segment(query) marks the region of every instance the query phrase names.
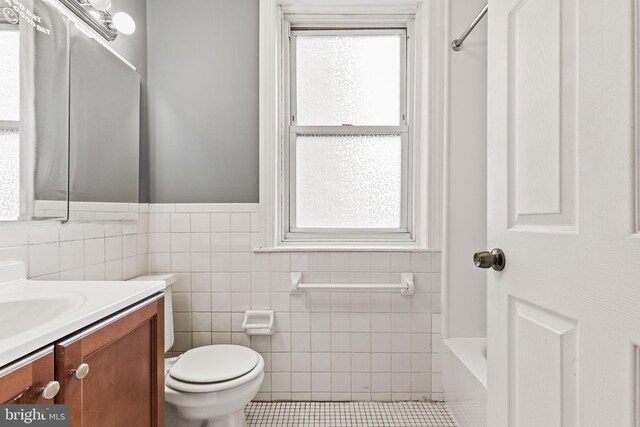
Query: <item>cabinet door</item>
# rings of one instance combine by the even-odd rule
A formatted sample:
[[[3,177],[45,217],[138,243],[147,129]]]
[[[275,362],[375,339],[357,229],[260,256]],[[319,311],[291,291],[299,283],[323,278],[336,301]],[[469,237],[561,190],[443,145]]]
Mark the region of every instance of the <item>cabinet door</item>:
[[[127,309],[83,331],[56,345],[56,376],[62,387],[55,403],[70,404],[71,427],[163,427],[164,385],[164,319],[163,298],[154,298]]]
[[[43,394],[44,388],[49,384],[54,382],[54,359],[53,348],[51,347],[32,356],[8,366],[0,371],[0,404],[49,404],[53,403],[53,398],[47,400]]]

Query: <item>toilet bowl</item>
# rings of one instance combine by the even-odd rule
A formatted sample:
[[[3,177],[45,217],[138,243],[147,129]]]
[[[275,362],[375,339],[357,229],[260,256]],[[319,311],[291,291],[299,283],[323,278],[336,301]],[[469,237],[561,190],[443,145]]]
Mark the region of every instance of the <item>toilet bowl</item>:
[[[221,345],[204,346],[192,349],[177,357],[165,359],[165,426],[170,427],[241,427],[246,426],[244,407],[256,396],[264,377],[264,361],[261,355],[250,348],[234,345]],[[170,350],[174,340],[172,300],[171,285],[178,279],[173,273],[164,275],[142,276],[131,280],[164,280],[166,284],[165,295],[165,351]]]
[[[258,353],[248,348],[234,345],[213,345],[193,349],[177,358],[165,359],[165,401],[167,405],[167,426],[171,427],[169,418],[174,418],[177,425],[186,426],[192,425],[213,427],[224,426],[234,427],[245,426],[244,408],[249,401],[255,397],[262,383],[264,375],[264,360]]]

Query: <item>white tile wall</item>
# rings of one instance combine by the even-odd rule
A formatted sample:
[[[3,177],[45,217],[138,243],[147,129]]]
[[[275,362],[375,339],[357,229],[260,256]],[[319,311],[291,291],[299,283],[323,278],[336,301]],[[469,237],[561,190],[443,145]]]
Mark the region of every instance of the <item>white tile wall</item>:
[[[148,252],[149,241],[148,236],[149,220],[148,205],[139,205],[138,221],[82,222],[72,222],[62,225],[57,221],[40,221],[4,223],[0,225],[0,262],[12,259],[25,260],[29,278],[47,280],[123,280],[148,272],[149,257]]]
[[[259,244],[259,217],[258,204],[151,204],[150,209],[149,259],[151,272],[177,272],[180,280],[174,287],[174,301],[176,336],[173,353],[180,353],[193,347],[215,343],[230,343],[251,346],[265,357],[265,378],[258,400],[442,400],[439,351],[440,253],[339,252],[285,253],[253,253],[251,249]],[[323,282],[379,283],[400,282],[401,272],[413,271],[416,288],[415,296],[408,297],[395,293],[358,291],[311,291],[298,296],[289,295],[288,273],[301,270],[304,281]],[[276,310],[276,334],[272,337],[248,337],[241,330],[243,312],[250,308],[270,308]],[[114,247],[110,250],[92,247],[85,257],[97,261],[101,253],[117,255],[117,242],[103,242]]]
[[[258,400],[442,400],[439,335],[440,315],[440,253],[389,253],[385,252],[323,253],[254,253],[250,250],[259,244],[259,217],[257,204],[151,204],[148,211],[143,204],[137,221],[77,222],[61,225],[55,221],[8,223],[0,225],[0,260],[21,259],[27,264],[29,278],[55,280],[121,280],[149,272],[176,272],[179,276],[174,298],[176,337],[173,353],[212,343],[232,343],[250,346],[262,354],[266,364],[266,375]],[[416,292],[412,298],[385,292],[311,291],[299,296],[291,296],[288,291],[289,271],[302,271],[304,281],[368,283],[399,282],[400,272],[414,272]],[[276,334],[272,337],[247,337],[241,330],[243,312],[250,308],[273,308],[276,312]]]

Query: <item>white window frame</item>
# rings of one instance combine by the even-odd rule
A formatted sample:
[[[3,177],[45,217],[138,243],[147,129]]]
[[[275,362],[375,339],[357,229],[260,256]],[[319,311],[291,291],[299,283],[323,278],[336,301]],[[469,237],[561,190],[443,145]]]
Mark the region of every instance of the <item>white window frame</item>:
[[[286,6],[279,5],[277,0],[261,0],[260,5],[260,186],[261,244],[256,251],[312,251],[316,250],[415,251],[440,250],[442,196],[442,144],[444,128],[444,30],[445,15],[444,0],[436,0],[420,5],[372,7],[354,6],[321,6],[297,5],[289,0]],[[403,220],[401,229],[353,229],[319,230],[290,228],[290,216],[295,205],[291,200],[288,172],[296,145],[292,140],[298,134],[333,134],[337,128],[344,132],[344,127],[317,127],[297,126],[293,120],[289,104],[292,78],[289,57],[289,39],[292,28],[342,28],[405,29],[408,39],[406,50],[406,81],[402,83],[406,89],[401,104],[403,119],[398,126],[387,127],[369,126],[355,126],[345,131],[357,134],[401,134],[403,145]],[[434,85],[439,85],[437,91],[431,90]]]
[[[401,35],[408,41],[411,28],[400,28],[392,29],[385,27],[374,29],[359,29],[350,24],[315,25],[313,30],[299,29],[290,25],[291,21],[285,17],[284,29],[288,36],[290,49],[285,48],[283,56],[283,67],[287,67],[291,77],[284,82],[289,91],[286,104],[288,123],[284,134],[283,165],[283,177],[280,189],[282,200],[282,236],[284,242],[300,242],[407,241],[412,240],[412,200],[410,193],[414,181],[408,178],[411,173],[409,162],[413,153],[408,122],[407,93],[411,90],[407,87],[411,81],[407,74],[407,47],[408,42],[402,43],[400,60],[401,64],[400,85],[400,108],[398,112],[398,126],[360,126],[351,124],[340,126],[297,126],[296,74],[295,50],[297,35],[302,34],[310,35],[315,34],[353,34],[356,30],[360,35],[385,34]],[[296,140],[299,135],[345,135],[349,134],[400,135],[402,147],[401,184],[401,223],[399,228],[335,229],[298,228],[296,220],[296,174]]]

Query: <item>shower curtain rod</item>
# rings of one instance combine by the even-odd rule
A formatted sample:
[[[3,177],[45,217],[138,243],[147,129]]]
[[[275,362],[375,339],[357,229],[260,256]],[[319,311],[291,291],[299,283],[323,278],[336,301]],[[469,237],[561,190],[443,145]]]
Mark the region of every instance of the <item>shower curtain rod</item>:
[[[488,5],[487,3],[477,16],[466,29],[459,38],[452,41],[451,47],[454,51],[458,51],[462,49],[462,45],[464,41],[467,37],[473,30],[481,20],[488,12]]]

